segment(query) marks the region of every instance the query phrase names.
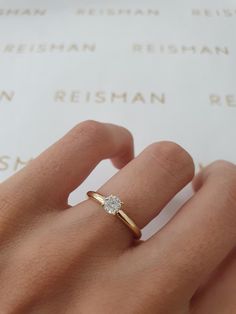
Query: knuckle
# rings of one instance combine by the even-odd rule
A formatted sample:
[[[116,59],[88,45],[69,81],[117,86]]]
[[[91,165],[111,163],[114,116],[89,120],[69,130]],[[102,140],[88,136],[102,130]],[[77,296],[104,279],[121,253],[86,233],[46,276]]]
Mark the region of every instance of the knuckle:
[[[223,160],[217,160],[210,165],[208,170],[208,174],[212,179],[213,180],[218,183],[223,190],[229,190],[230,194],[232,194],[235,198],[236,200],[236,167],[233,163]]]
[[[208,174],[209,178],[214,186],[218,186],[219,195],[220,195],[222,200],[225,205],[223,208],[227,207],[228,210],[226,212],[232,213],[235,218],[236,218],[236,167],[233,163],[223,160],[217,160],[210,165],[208,170]]]
[[[216,160],[210,165],[209,170],[214,173],[219,174],[221,174],[227,172],[235,172],[236,170],[235,170],[236,168],[234,164],[228,161],[224,160]]]
[[[93,120],[86,120],[77,125],[71,130],[69,134],[71,139],[76,141],[81,140],[85,142],[88,146],[93,145],[102,141],[103,141],[106,134],[106,129],[103,123],[98,122]]]
[[[152,157],[167,171],[174,177],[179,180],[181,176],[187,180],[191,180],[194,174],[194,165],[192,157],[190,156],[188,152],[175,142],[167,141],[157,142],[152,144],[147,147],[147,150]]]
[[[96,136],[96,134],[100,134],[104,130],[104,126],[102,123],[92,120],[86,120],[77,125],[74,129],[75,133],[79,134],[80,135],[92,136]]]

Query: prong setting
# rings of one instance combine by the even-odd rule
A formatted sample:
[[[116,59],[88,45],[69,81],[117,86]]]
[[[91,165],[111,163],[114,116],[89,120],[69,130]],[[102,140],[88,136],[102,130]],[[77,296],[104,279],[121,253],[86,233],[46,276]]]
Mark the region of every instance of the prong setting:
[[[117,196],[111,194],[111,195],[108,196],[104,198],[104,204],[103,206],[106,212],[113,215],[116,215],[121,208],[121,207],[123,203]]]

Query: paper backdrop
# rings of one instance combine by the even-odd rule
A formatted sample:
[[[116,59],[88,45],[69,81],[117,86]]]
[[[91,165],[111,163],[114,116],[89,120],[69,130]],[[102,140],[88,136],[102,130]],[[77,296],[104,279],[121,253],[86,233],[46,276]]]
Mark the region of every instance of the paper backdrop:
[[[24,1],[0,0],[0,182],[17,171],[76,124],[87,119],[92,119],[120,124],[130,129],[135,137],[136,154],[152,142],[165,139],[176,141],[192,154],[197,168],[200,164],[205,165],[216,159],[225,159],[236,162],[236,42],[235,38],[236,20],[236,1],[190,0],[107,1],[103,0],[69,1]],[[71,195],[72,205],[85,198],[85,192],[89,189],[96,189],[116,171],[106,160],[94,172],[83,185]],[[168,207],[144,232],[145,238],[165,222],[191,193],[190,186],[175,198]]]

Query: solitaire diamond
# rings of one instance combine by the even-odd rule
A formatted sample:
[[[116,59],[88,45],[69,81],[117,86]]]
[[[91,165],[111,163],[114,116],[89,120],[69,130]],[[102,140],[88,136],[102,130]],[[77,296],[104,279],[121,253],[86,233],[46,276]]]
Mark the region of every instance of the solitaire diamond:
[[[104,208],[109,214],[113,214],[114,215],[120,210],[122,203],[120,199],[116,196],[112,195],[109,196],[104,198]]]

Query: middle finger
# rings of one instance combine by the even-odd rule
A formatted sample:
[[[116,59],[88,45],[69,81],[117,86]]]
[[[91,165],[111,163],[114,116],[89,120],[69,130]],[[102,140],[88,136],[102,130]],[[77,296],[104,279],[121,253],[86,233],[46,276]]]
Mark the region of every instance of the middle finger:
[[[194,186],[198,191],[180,210],[174,218],[159,232],[146,242],[140,251],[135,253],[143,256],[149,252],[149,267],[156,270],[154,277],[171,287],[179,292],[185,291],[190,299],[197,289],[207,280],[209,276],[227,256],[235,246],[236,242],[235,222],[236,220],[236,202],[235,198],[236,180],[236,166],[227,162],[216,162],[209,166],[196,177]]]

